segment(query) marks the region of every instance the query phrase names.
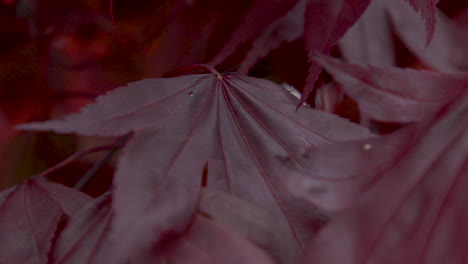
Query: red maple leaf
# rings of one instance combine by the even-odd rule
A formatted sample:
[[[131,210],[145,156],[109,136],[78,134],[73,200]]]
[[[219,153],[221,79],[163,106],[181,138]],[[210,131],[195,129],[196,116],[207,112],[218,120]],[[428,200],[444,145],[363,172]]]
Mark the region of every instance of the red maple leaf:
[[[436,12],[437,16],[432,19],[433,27],[432,37],[430,37],[423,19],[408,3],[408,1],[400,0],[395,1],[373,0],[361,17],[339,42],[340,52],[349,63],[379,66],[396,66],[397,60],[409,56],[404,54],[396,54],[399,50],[395,45],[394,37],[398,38],[402,43],[419,61],[418,63],[422,63],[424,68],[428,68],[443,72],[465,72],[467,67],[464,59],[468,40],[465,27],[459,25],[442,12]],[[431,38],[430,43],[422,40]]]
[[[437,9],[436,5],[439,0],[405,0],[411,4],[411,5],[415,10],[420,12],[423,19],[425,21],[427,34],[426,40],[426,44],[429,44],[433,37],[435,30],[437,15]]]
[[[309,69],[309,73],[306,84],[304,88],[301,103],[305,102],[311,91],[313,90],[314,84],[318,77],[320,72],[320,66],[313,61],[313,55],[317,52],[328,54],[331,48],[347,31],[358,19],[369,5],[370,0],[342,0],[338,1],[314,0],[310,0],[306,10],[305,34],[306,42],[306,50],[308,51],[309,59],[312,62]]]
[[[47,263],[48,255],[51,249],[53,240],[60,223],[72,215],[90,200],[92,199],[84,194],[70,188],[57,184],[51,183],[39,177],[27,181],[17,186],[5,190],[0,193],[0,263]]]
[[[279,226],[271,215],[233,196],[223,192],[202,188],[196,214],[192,215],[192,223],[180,234],[176,234],[172,237],[168,237],[162,242],[156,244],[152,249],[132,258],[135,263],[159,263],[165,261],[173,263],[232,263],[273,264],[273,257],[280,263],[287,263],[294,259],[294,246],[283,239],[282,234],[285,230]],[[114,252],[110,240],[110,229],[113,218],[111,208],[112,199],[109,193],[94,200],[71,217],[66,226],[59,236],[52,252],[52,263],[101,263],[109,259]]]
[[[279,86],[269,81],[233,74],[203,74],[164,79],[146,79],[115,90],[97,99],[96,104],[86,106],[81,113],[68,116],[65,120],[25,124],[20,128],[34,130],[52,130],[63,133],[73,132],[85,135],[116,136],[133,131],[135,135],[124,149],[124,153],[118,163],[114,183],[114,202],[115,219],[112,231],[115,249],[113,256],[117,259],[129,258],[160,240],[166,230],[180,232],[187,226],[196,207],[196,198],[201,180],[200,176],[205,162],[209,164],[207,186],[229,192],[272,214],[279,224],[287,229],[284,239],[294,245],[296,254],[300,254],[301,248],[323,221],[323,215],[289,194],[284,184],[284,175],[277,175],[272,165],[276,162],[276,155],[291,155],[296,162],[300,163],[298,155],[306,146],[319,147],[332,143],[365,137],[369,135],[366,129],[335,116],[306,107],[296,112],[297,99]]]
[[[440,73],[421,70],[407,69],[392,67],[381,68],[372,66],[364,67],[359,65],[344,63],[323,55],[318,54],[316,60],[323,66],[326,71],[330,73],[348,95],[358,102],[360,110],[371,118],[382,121],[393,122],[410,122],[422,120],[426,117],[432,115],[448,102],[452,100],[468,89],[468,74],[458,74]]]
[[[363,140],[352,143],[339,144],[323,150],[309,153],[310,162],[291,183],[292,190],[302,197],[317,205],[341,211],[315,238],[303,262],[316,264],[327,263],[380,263],[384,264],[403,263],[466,263],[468,255],[466,250],[468,231],[465,224],[468,220],[467,208],[468,200],[466,195],[468,180],[468,92],[447,106],[434,117],[385,137]]]

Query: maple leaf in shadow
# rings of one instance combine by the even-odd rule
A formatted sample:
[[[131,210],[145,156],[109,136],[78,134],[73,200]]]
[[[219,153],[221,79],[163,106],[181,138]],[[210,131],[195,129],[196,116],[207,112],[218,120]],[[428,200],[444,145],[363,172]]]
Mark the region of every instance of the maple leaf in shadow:
[[[272,264],[274,257],[282,263],[288,263],[289,257],[287,252],[290,247],[281,235],[283,229],[277,225],[276,221],[267,213],[258,208],[227,193],[206,188],[201,188],[197,210],[192,216],[192,222],[182,233],[169,237],[162,243],[156,243],[151,249],[131,258],[132,263],[159,263],[165,261],[169,263],[231,263]],[[112,218],[112,197],[109,192],[92,201],[73,216],[59,236],[52,253],[54,263],[101,263],[109,259],[109,256],[113,254],[112,243],[109,243]]]
[[[369,117],[380,121],[405,123],[410,122],[421,121],[437,112],[446,104],[462,94],[467,88],[468,74],[454,73],[441,73],[422,70],[406,69],[394,67],[385,67],[363,66],[355,64],[345,63],[318,53],[316,60],[338,82],[345,93],[358,102],[360,111]]]
[[[92,198],[80,192],[62,185],[48,182],[40,177],[28,180],[23,183],[0,192],[0,242],[2,246],[0,248],[0,263],[47,263],[48,255],[52,247],[53,240],[60,225],[71,215],[72,215],[91,200]]]
[[[83,135],[115,136],[134,131],[134,137],[130,140],[118,162],[114,183],[114,203],[115,219],[112,230],[114,246],[114,257],[119,260],[131,257],[163,238],[166,230],[181,232],[189,223],[196,204],[203,167],[208,161],[208,172],[206,186],[228,192],[270,213],[280,225],[287,229],[283,239],[290,242],[296,255],[300,254],[302,246],[313,236],[315,231],[325,220],[324,215],[306,203],[290,195],[284,183],[286,176],[275,173],[276,157],[288,155],[292,161],[301,164],[299,155],[304,148],[317,148],[331,143],[369,137],[367,129],[330,114],[304,107],[295,112],[298,100],[278,85],[269,81],[232,73],[223,75],[217,74],[200,74],[171,78],[145,79],[114,90],[103,96],[97,98],[96,103],[84,107],[80,113],[68,116],[63,121],[52,121],[25,124],[19,128],[31,130],[51,130],[62,133],[74,132]]]
[[[465,223],[468,219],[467,209],[468,201],[466,197],[468,174],[468,92],[451,102],[435,115],[407,128],[383,137],[338,144],[322,150],[311,150],[307,155],[310,160],[304,163],[305,169],[300,169],[291,175],[290,188],[299,196],[322,208],[339,211],[338,217],[331,221],[317,234],[302,263],[347,263],[351,264],[366,263],[380,263],[384,264],[403,263],[466,263],[467,255],[466,247],[468,230]]]

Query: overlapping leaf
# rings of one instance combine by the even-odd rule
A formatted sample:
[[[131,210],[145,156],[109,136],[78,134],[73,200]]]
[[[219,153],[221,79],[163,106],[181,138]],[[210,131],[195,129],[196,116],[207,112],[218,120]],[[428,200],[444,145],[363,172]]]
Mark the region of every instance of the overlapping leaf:
[[[396,62],[395,51],[392,36],[391,27],[386,8],[387,0],[373,0],[360,18],[339,41],[340,50],[344,58],[350,63],[359,64],[381,66],[394,66]]]
[[[317,0],[312,0],[307,4],[305,27],[306,49],[309,55],[309,59],[312,63],[309,69],[309,74],[306,85],[303,91],[303,96],[300,103],[306,102],[305,101],[312,90],[320,72],[320,66],[311,60],[315,52],[319,52],[328,54],[331,48],[359,18],[365,10],[369,4],[370,0],[351,0],[346,1],[342,0],[337,1]]]
[[[275,155],[290,155],[299,163],[297,155],[306,146],[314,148],[336,142],[362,138],[369,135],[366,129],[332,115],[304,107],[296,112],[297,99],[272,82],[235,74],[204,74],[165,79],[146,79],[115,90],[104,96],[98,98],[96,104],[85,107],[81,113],[68,116],[65,120],[23,125],[23,129],[54,130],[58,132],[74,132],[87,135],[116,136],[135,131],[135,136],[126,147],[119,162],[114,182],[115,194],[113,233],[115,245],[119,250],[114,253],[116,258],[130,257],[140,250],[160,239],[162,230],[173,230],[177,233],[184,228],[196,205],[196,198],[201,180],[201,172],[205,162],[209,163],[207,186],[229,192],[265,210],[273,216],[279,224],[287,229],[284,240],[294,245],[296,254],[299,254],[301,246],[308,241],[321,222],[318,212],[291,196],[284,185],[284,177],[275,174],[271,165],[276,162]]]
[[[234,264],[239,263],[258,264],[273,264],[272,259],[260,249],[254,246],[244,238],[236,233],[213,221],[198,215],[196,215],[191,227],[186,234],[177,243],[176,247],[170,251],[166,259],[171,263],[179,264],[188,263],[211,263]]]
[[[307,169],[298,171],[298,175],[291,183],[292,191],[314,203],[332,209],[342,210],[341,214],[333,220],[316,236],[303,263],[338,263],[342,264],[373,263],[391,264],[396,263],[466,263],[467,259],[466,249],[468,230],[465,224],[468,220],[467,208],[468,200],[466,195],[468,178],[468,94],[467,92],[440,112],[433,118],[385,137],[336,145],[324,150],[309,152],[311,163],[306,165]]]
[[[288,232],[283,226],[279,225],[271,215],[260,209],[250,204],[224,192],[214,190],[207,188],[203,188],[200,197],[200,201],[198,209],[199,213],[225,226],[246,238],[255,245],[263,249],[276,259],[278,263],[294,263],[298,260],[295,250],[295,246],[283,239]]]
[[[464,74],[448,74],[414,70],[412,69],[365,67],[353,64],[343,63],[331,58],[321,55],[317,55],[317,61],[324,67],[326,71],[333,75],[334,79],[341,84],[345,92],[359,103],[360,110],[370,117],[381,121],[394,122],[409,122],[421,120],[425,117],[429,116],[439,110],[441,106],[452,100],[464,91],[468,89],[468,75]]]
[[[59,224],[65,217],[74,213],[91,199],[91,198],[79,192],[61,185],[50,183],[40,178],[36,178],[2,192],[0,196],[0,263],[47,263],[49,252],[52,246],[52,242]]]
[[[386,2],[390,20],[393,26],[392,28],[396,34],[410,51],[427,67],[444,72],[468,72],[468,65],[465,59],[468,53],[468,45],[467,28],[458,25],[442,12],[438,12],[436,23],[436,27],[433,34],[433,37],[429,45],[422,40],[426,34],[424,24],[419,18],[418,14],[411,9],[398,1],[391,1]]]
[[[416,11],[420,12],[423,19],[425,21],[427,34],[426,43],[429,44],[434,34],[436,24],[437,14],[437,9],[436,5],[439,0],[406,0]]]
[[[221,263],[225,264],[246,263],[256,264],[288,263],[292,262],[296,256],[291,256],[286,253],[290,248],[294,249],[294,245],[286,243],[281,236],[283,228],[276,225],[273,218],[267,213],[253,206],[226,193],[212,190],[206,188],[201,190],[201,196],[198,211],[190,227],[185,234],[174,242],[174,246],[160,256],[172,263]],[[276,257],[277,262],[273,262],[272,255]]]
[[[293,245],[286,243],[281,235],[283,229],[276,224],[274,219],[268,214],[257,208],[226,193],[202,188],[197,213],[190,217],[191,223],[187,230],[168,238],[162,243],[156,243],[152,249],[135,256],[131,259],[131,263],[158,263],[166,261],[173,263],[199,263],[232,263],[273,264],[272,256],[276,258],[279,263],[289,263],[293,258],[286,253],[290,248],[294,249]],[[52,253],[53,257],[53,263],[102,263],[109,260],[109,254],[113,254],[112,244],[109,238],[112,218],[111,205],[111,197],[108,193],[91,202],[79,212],[72,217],[63,231],[59,235]]]
[[[428,32],[428,25],[414,9],[404,0],[389,1],[379,0],[374,0],[359,20],[340,41],[340,48],[343,55],[349,63],[380,66],[395,66],[398,55],[395,51],[394,39],[393,33],[399,38],[404,45],[425,67],[444,72],[466,72],[468,68],[465,58],[468,53],[467,45],[468,39],[465,28],[458,25],[442,12],[436,12],[431,20],[433,24],[432,33]]]
[[[69,220],[64,230],[60,233],[52,251],[51,257],[52,263],[95,263],[96,258],[100,257],[103,251],[107,246],[107,238],[110,228],[110,223],[112,214],[111,209],[111,195],[105,194],[91,201],[73,216]]]

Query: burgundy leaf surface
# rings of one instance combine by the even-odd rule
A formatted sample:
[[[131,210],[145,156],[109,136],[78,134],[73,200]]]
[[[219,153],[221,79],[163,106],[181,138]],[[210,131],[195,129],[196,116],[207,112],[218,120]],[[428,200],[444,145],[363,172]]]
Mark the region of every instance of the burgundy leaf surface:
[[[288,231],[284,226],[278,225],[275,218],[260,209],[225,192],[204,188],[201,193],[198,211],[203,215],[235,231],[239,234],[246,238],[254,244],[268,252],[276,259],[278,263],[295,263],[297,259],[294,246],[284,239],[285,235]]]
[[[103,250],[107,245],[106,236],[110,230],[111,210],[111,197],[108,193],[91,201],[79,211],[69,219],[65,228],[59,235],[52,252],[52,257],[53,263],[68,263],[72,264],[77,263],[93,263],[99,257]]]
[[[180,234],[169,237],[162,243],[156,243],[151,249],[131,258],[129,263],[159,263],[163,261],[174,261],[172,263],[240,263],[259,263],[272,264],[273,262],[266,252],[275,253],[272,248],[264,245],[273,245],[280,242],[275,229],[268,229],[274,226],[272,219],[260,210],[222,192],[204,189],[200,200],[197,214],[191,217],[191,223],[187,230]],[[71,218],[66,227],[57,240],[53,253],[55,263],[103,263],[109,261],[110,254],[114,254],[109,238],[112,217],[111,206],[111,196],[107,194],[96,199]],[[270,235],[275,241],[259,241],[259,239],[267,239]],[[248,226],[244,224],[252,224],[255,226]],[[234,207],[228,209],[229,204]],[[227,200],[227,204],[221,203]],[[264,226],[265,222],[270,224]],[[122,262],[117,260],[116,264]]]
[[[307,6],[306,11],[305,30],[306,46],[311,64],[309,71],[309,75],[302,95],[301,104],[304,103],[312,90],[320,72],[320,66],[312,60],[314,53],[317,52],[328,54],[331,48],[359,18],[365,10],[369,4],[371,0],[340,0],[336,1],[320,0],[310,0]]]
[[[458,25],[443,13],[438,12],[435,30],[431,41],[429,45],[422,40],[426,34],[424,23],[420,19],[419,15],[409,7],[399,1],[388,1],[386,4],[389,15],[394,31],[408,49],[427,67],[444,72],[468,72],[468,64],[465,59],[468,54],[468,41],[467,28]]]
[[[176,246],[168,253],[170,253],[165,259],[170,263],[179,264],[192,263],[197,264],[208,263],[235,264],[239,263],[254,264],[273,264],[272,259],[260,249],[238,234],[222,225],[197,214],[188,232],[178,241]]]
[[[50,198],[54,199],[61,207],[65,214],[71,216],[92,200],[92,198],[84,193],[70,188],[64,185],[51,182],[49,182],[41,178],[35,180],[37,185],[47,192]]]
[[[408,122],[417,121],[429,116],[439,110],[441,106],[453,99],[468,88],[468,75],[464,74],[456,74],[440,73],[425,71],[420,71],[411,69],[391,68],[365,67],[357,65],[340,62],[332,58],[321,55],[317,55],[317,61],[333,76],[335,80],[341,84],[345,92],[351,97],[358,102],[360,110],[370,117],[380,121],[395,122]]]
[[[227,193],[206,188],[202,188],[197,212],[192,223],[186,233],[174,241],[172,248],[167,248],[166,252],[160,252],[161,257],[175,263],[253,263],[274,263],[268,254],[274,256],[278,263],[292,263],[297,256],[288,255],[288,250],[293,249],[290,253],[294,253],[294,245],[289,244],[284,241],[281,234],[284,229],[276,224],[275,220],[266,212]]]
[[[373,0],[360,18],[339,41],[340,50],[344,58],[349,62],[355,64],[359,64],[381,66],[395,66],[396,60],[394,46],[390,24],[385,6],[388,0]]]
[[[468,53],[468,39],[465,28],[458,25],[442,12],[436,12],[437,16],[430,43],[423,40],[428,37],[427,27],[419,14],[406,2],[402,0],[394,1],[374,0],[366,10],[364,14],[340,41],[340,50],[345,58],[349,63],[380,66],[394,66],[396,62],[395,45],[392,34],[395,34],[409,51],[428,68],[443,72],[466,72],[468,68],[465,58]]]
[[[338,263],[343,264],[376,263],[388,264],[399,263],[464,263],[468,260],[467,247],[468,229],[465,224],[468,220],[467,208],[468,200],[466,195],[468,182],[468,94],[467,92],[432,118],[405,129],[381,138],[339,145],[311,154],[312,162],[306,170],[299,170],[299,176],[291,182],[292,190],[316,204],[326,205],[332,208],[343,209],[341,213],[319,232],[313,241],[302,263]],[[321,162],[314,161],[313,157],[323,156]]]
[[[164,79],[146,79],[115,90],[97,99],[96,103],[83,108],[81,113],[68,116],[65,120],[26,124],[21,128],[35,130],[53,130],[59,132],[73,132],[86,135],[115,136],[135,131],[134,137],[127,145],[119,162],[114,181],[115,189],[113,235],[118,250],[115,255],[130,256],[144,244],[152,245],[156,236],[147,230],[152,230],[161,236],[161,232],[169,230],[180,232],[187,224],[196,204],[204,164],[208,162],[207,186],[216,189],[226,191],[268,212],[283,227],[288,230],[283,239],[294,245],[296,254],[323,221],[318,212],[298,199],[291,196],[284,183],[286,176],[276,174],[272,165],[277,162],[276,156],[291,155],[296,162],[300,162],[297,154],[305,148],[317,148],[331,143],[369,137],[367,130],[338,117],[305,107],[295,112],[297,100],[281,87],[269,81],[232,74],[223,75],[206,74]]]
[[[51,183],[39,178],[29,180],[22,184],[3,191],[0,197],[0,236],[0,263],[47,263],[49,254],[56,231],[60,222],[65,219],[66,215],[73,213],[91,199],[85,195],[67,187]]]
[[[437,9],[436,5],[439,0],[405,0],[418,12],[420,12],[423,19],[425,21],[427,34],[426,41],[427,44],[429,44],[434,34],[436,24],[437,14]]]

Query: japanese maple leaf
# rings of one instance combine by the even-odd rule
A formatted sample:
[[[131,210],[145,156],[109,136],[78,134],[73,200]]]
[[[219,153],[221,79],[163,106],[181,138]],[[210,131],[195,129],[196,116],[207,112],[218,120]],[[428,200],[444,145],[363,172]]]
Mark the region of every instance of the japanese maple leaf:
[[[387,1],[386,3],[392,27],[395,33],[409,50],[427,67],[444,72],[466,72],[468,69],[468,64],[464,58],[468,53],[467,44],[468,46],[467,28],[456,24],[451,18],[439,11],[437,15],[436,25],[430,45],[421,41],[424,37],[426,33],[424,23],[419,18],[418,14],[404,4],[397,1]]]
[[[425,67],[444,72],[462,72],[467,70],[467,64],[464,58],[467,53],[468,38],[465,29],[455,24],[454,21],[441,12],[437,12],[437,19],[434,19],[435,27],[430,43],[424,40],[428,35],[424,21],[418,13],[404,0],[391,1],[379,0],[373,0],[361,17],[339,42],[341,52],[347,61],[354,64],[359,64],[381,66],[396,66],[394,39],[395,34],[405,46]]]
[[[74,214],[82,206],[92,199],[84,194],[77,191],[61,185],[48,182],[40,177],[28,180],[24,183],[1,192],[0,197],[0,263],[47,263],[47,258],[52,245],[59,223],[65,220],[67,216]]]
[[[309,75],[305,86],[302,95],[301,103],[305,102],[308,96],[312,90],[320,72],[320,66],[312,61],[314,53],[317,52],[328,54],[331,48],[347,31],[359,18],[365,10],[369,4],[371,0],[341,0],[337,1],[317,0],[310,0],[307,6],[306,12],[305,29],[306,46],[311,64],[309,70]]]
[[[468,74],[459,74],[439,73],[421,70],[405,69],[393,67],[381,68],[369,66],[365,67],[359,65],[344,63],[332,58],[318,54],[316,59],[324,68],[328,72],[333,76],[335,80],[341,84],[345,92],[351,97],[358,102],[360,110],[368,116],[377,120],[391,122],[407,122],[418,121],[437,112],[441,107],[468,89]]]
[[[370,4],[358,21],[353,25],[339,41],[340,50],[343,56],[348,62],[356,64],[366,64],[378,66],[394,66],[396,61],[394,45],[392,37],[391,26],[386,7],[388,0],[372,0]]]
[[[123,135],[133,130],[135,134],[126,147],[118,163],[114,183],[115,193],[113,235],[116,250],[113,255],[118,259],[130,257],[163,237],[166,232],[181,232],[186,226],[195,208],[203,167],[208,161],[208,177],[206,183],[208,187],[226,191],[270,213],[288,231],[283,238],[295,246],[296,255],[324,220],[319,213],[290,195],[284,184],[285,176],[276,174],[271,165],[275,163],[277,155],[290,155],[299,163],[297,155],[305,146],[319,147],[332,143],[365,137],[369,135],[366,129],[335,116],[306,107],[296,112],[297,99],[273,82],[232,73],[224,75],[212,74],[193,75],[163,79],[148,79],[129,84],[98,98],[96,103],[85,107],[81,113],[68,116],[65,120],[26,124],[20,128],[35,130],[52,130],[63,133],[73,132],[85,135],[114,136]]]
[[[181,238],[178,242],[175,248],[171,249],[164,258],[171,263],[179,264],[190,263],[211,263],[234,264],[238,263],[261,264],[274,264],[273,260],[260,249],[254,246],[247,240],[236,233],[209,219],[197,215],[186,235]]]
[[[159,263],[164,261],[174,261],[170,263],[199,263],[196,261],[206,261],[204,263],[253,263],[273,263],[270,254],[276,256],[283,263],[288,263],[289,258],[281,260],[281,257],[288,257],[288,255],[279,253],[295,247],[284,242],[281,234],[282,230],[270,215],[257,208],[226,193],[202,188],[197,213],[191,217],[191,224],[183,233],[168,239],[163,243],[156,244],[151,250],[143,253],[131,259],[132,263]],[[52,253],[54,263],[101,263],[106,261],[113,252],[108,240],[112,217],[111,205],[112,201],[110,194],[106,194],[91,202],[70,218],[65,228],[59,235]]]
[[[436,5],[439,0],[406,0],[416,11],[420,12],[423,19],[425,21],[427,34],[426,40],[426,44],[429,44],[434,34],[435,30],[437,16],[437,9]]]
[[[309,152],[310,163],[305,165],[307,169],[300,169],[290,186],[293,191],[317,205],[341,211],[314,239],[302,263],[338,263],[342,264],[375,263],[389,264],[398,263],[466,263],[467,259],[468,229],[466,225],[468,218],[467,206],[468,164],[468,92],[447,106],[435,116],[413,126],[381,138],[377,138],[336,145],[328,149]],[[317,162],[316,157],[322,157]]]
[[[165,259],[171,263],[222,263],[226,264],[247,263],[288,263],[295,262],[296,257],[284,253],[293,247],[282,239],[281,233],[285,230],[277,225],[274,219],[268,213],[224,192],[202,188],[197,212],[189,229],[179,238],[175,239],[172,247],[167,247],[165,252],[159,252],[158,259]],[[276,257],[277,262],[273,262],[272,255]]]
[[[235,232],[245,238],[258,247],[263,249],[279,263],[295,263],[297,259],[294,245],[283,239],[288,230],[276,222],[272,215],[261,209],[228,193],[208,188],[202,188],[197,212]]]
[[[111,195],[107,193],[99,197],[90,201],[72,216],[68,221],[63,231],[59,234],[52,251],[50,260],[54,263],[95,263],[95,259],[107,245],[107,235],[110,229],[110,224],[112,215],[111,208]]]

